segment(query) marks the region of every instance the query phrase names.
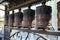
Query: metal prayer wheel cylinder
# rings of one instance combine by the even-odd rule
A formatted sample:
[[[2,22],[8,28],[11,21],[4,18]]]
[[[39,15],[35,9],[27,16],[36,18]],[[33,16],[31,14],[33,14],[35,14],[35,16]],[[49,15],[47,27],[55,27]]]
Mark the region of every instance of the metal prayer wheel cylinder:
[[[14,14],[10,14],[9,17],[9,26],[13,27],[14,19]]]
[[[58,2],[57,5],[58,12],[60,12],[60,2]]]
[[[58,19],[58,29],[60,29],[60,13],[59,11],[57,15]]]
[[[28,10],[24,10],[23,17],[23,27],[28,27],[28,28],[32,26],[32,22],[35,16],[35,11],[31,9],[26,9]]]
[[[51,18],[51,11],[52,11],[50,6],[43,5],[36,8],[36,18],[37,24],[37,28],[46,28],[49,23],[49,21]]]
[[[58,21],[58,29],[60,29],[60,2],[57,3],[57,7],[58,13],[57,12]]]
[[[19,13],[15,13],[14,18],[15,16],[14,21],[14,26],[18,27],[21,26],[22,26],[23,14],[22,12],[17,12]]]

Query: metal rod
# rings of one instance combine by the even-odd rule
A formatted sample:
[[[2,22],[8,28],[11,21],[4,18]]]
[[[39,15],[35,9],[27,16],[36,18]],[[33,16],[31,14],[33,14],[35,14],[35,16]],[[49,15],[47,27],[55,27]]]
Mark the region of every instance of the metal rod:
[[[43,38],[44,40],[48,40],[47,39],[40,35],[35,33],[32,34],[39,36],[36,40],[40,39],[38,38]]]
[[[29,38],[29,33],[28,31],[27,37],[24,39],[27,40],[28,36]]]

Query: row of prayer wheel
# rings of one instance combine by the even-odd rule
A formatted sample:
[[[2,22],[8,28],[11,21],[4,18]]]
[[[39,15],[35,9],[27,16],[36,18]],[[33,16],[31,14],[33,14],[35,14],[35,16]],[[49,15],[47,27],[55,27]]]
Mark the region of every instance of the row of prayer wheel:
[[[24,27],[25,27],[29,28],[32,27],[32,21],[36,18],[36,27],[39,28],[46,28],[48,25],[51,18],[51,13],[52,11],[50,6],[45,5],[45,3],[42,3],[42,5],[38,7],[36,7],[36,13],[34,9],[33,11],[30,6],[27,7],[29,8],[25,10],[24,9],[22,14],[21,10],[18,12],[14,14],[10,14],[9,17],[9,24],[8,22],[9,26]],[[36,17],[35,16],[36,14]]]

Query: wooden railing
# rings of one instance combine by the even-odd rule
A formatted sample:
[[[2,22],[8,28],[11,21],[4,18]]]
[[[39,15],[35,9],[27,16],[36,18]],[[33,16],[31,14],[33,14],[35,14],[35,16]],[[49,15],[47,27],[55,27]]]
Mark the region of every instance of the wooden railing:
[[[44,30],[46,31],[42,30],[35,30],[27,29],[23,28],[25,29],[19,28],[10,28],[13,30],[18,30],[18,32],[17,32],[10,36],[10,38],[14,37],[15,34],[17,34],[17,36],[20,32],[24,32],[22,33],[27,32],[28,33],[25,39],[26,40],[27,40],[28,37],[29,39],[29,34],[32,33],[34,35],[40,36],[36,39],[34,40],[39,40],[37,39],[41,38],[45,40],[47,40],[49,38],[42,36],[43,34],[46,35],[58,36],[56,37],[60,36],[60,31],[48,31]],[[42,35],[38,35],[41,34],[42,34]],[[20,30],[21,31],[19,31],[19,30]],[[22,35],[21,36],[22,38]]]

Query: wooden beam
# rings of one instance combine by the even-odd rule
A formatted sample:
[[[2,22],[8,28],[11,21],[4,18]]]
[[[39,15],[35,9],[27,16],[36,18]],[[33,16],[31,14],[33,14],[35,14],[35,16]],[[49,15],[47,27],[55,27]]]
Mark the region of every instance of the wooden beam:
[[[15,6],[12,6],[8,11],[16,9],[22,7],[26,6],[32,4],[30,5],[35,4],[41,2],[43,0],[30,0],[28,1],[27,1],[23,3],[21,3]],[[48,1],[49,1],[50,0],[48,0]]]
[[[11,7],[9,10],[11,10],[24,6],[28,5],[37,1],[38,0],[32,0],[25,2],[16,6]]]
[[[13,30],[19,30],[24,32],[28,32],[33,33],[31,32],[36,33],[37,33],[49,35],[58,36],[60,36],[60,32],[58,31],[50,31],[38,30],[32,30],[26,29],[14,28],[10,28]]]

